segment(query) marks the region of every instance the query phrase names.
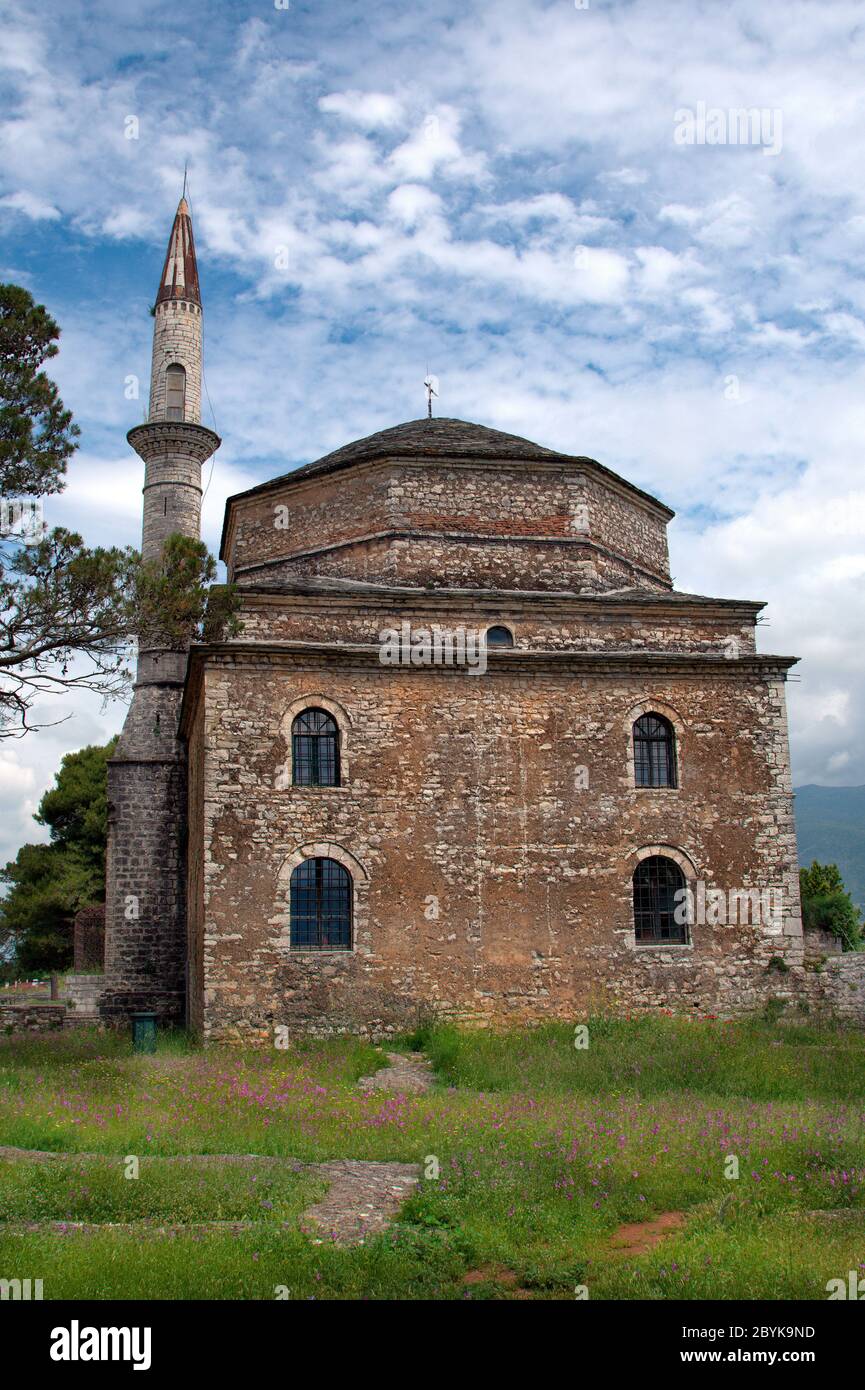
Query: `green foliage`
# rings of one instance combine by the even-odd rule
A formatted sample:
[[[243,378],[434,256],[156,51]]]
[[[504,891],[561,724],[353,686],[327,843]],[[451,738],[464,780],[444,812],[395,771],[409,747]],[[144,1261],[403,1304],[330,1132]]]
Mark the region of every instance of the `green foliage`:
[[[803,925],[806,930],[825,930],[841,938],[847,951],[861,948],[863,941],[860,913],[847,892],[837,864],[821,864],[814,860],[809,868],[800,868],[800,889],[802,908]]]
[[[79,908],[105,901],[105,856],[107,836],[107,763],[117,743],[115,738],[103,747],[90,746],[64,757],[53,788],[44,794],[33,819],[50,829],[50,843],[25,845],[0,873],[0,878],[10,889],[0,904],[0,935],[11,934],[16,944],[16,964],[19,972],[30,973],[65,969],[71,961],[73,919]]]
[[[865,1100],[865,1040],[855,1031],[816,1029],[775,1024],[784,1002],[770,1000],[762,1017],[734,1022],[643,1015],[631,1019],[587,1018],[588,1048],[574,1048],[574,1030],[566,1024],[550,1022],[528,1032],[466,1031],[449,1025],[435,1030],[425,1049],[440,1077],[450,1085],[488,1094],[515,1092],[523,1094],[566,1092],[573,1096],[659,1096],[676,1093],[685,1086],[693,1093],[709,1097],[751,1097],[762,1100],[796,1101],[814,1097]]]
[[[216,563],[203,542],[175,533],[166,539],[160,559],[141,564],[136,577],[135,596],[135,624],[140,643],[155,642],[172,650],[183,651],[191,641],[213,641],[236,633],[239,627],[235,616],[238,600],[234,585],[214,585]]]
[[[231,1166],[175,1164],[143,1159],[138,1179],[125,1178],[126,1158],[117,1155],[94,1164],[72,1158],[51,1163],[0,1164],[0,1222],[28,1220],[69,1220],[73,1211],[75,1220],[97,1223],[125,1223],[139,1221],[174,1221],[182,1224],[209,1221],[251,1221],[278,1225],[321,1198],[325,1184],[283,1166],[259,1160]]]
[[[56,386],[40,369],[46,360],[56,355],[59,328],[42,305],[37,305],[28,291],[14,284],[0,284],[0,495],[11,497],[25,494],[40,496],[61,491],[67,462],[76,448],[79,429],[60,399]]]
[[[800,868],[800,889],[803,895],[810,898],[845,892],[844,883],[840,872],[836,864],[822,864],[814,860],[809,868]]]
[[[117,741],[116,737],[103,746],[91,745],[63,757],[60,770],[55,779],[55,786],[44,793],[34,818],[39,824],[49,827],[52,842],[63,847],[75,846],[88,858],[100,876],[104,878],[108,815],[106,783],[107,764],[114,752]]]
[[[42,691],[82,688],[94,689],[108,696],[123,694],[129,681],[125,654],[131,628],[132,583],[137,555],[130,549],[86,549],[81,536],[58,527],[33,545],[25,545],[6,539],[0,546],[0,737],[24,734],[31,727],[26,720],[34,697]]]

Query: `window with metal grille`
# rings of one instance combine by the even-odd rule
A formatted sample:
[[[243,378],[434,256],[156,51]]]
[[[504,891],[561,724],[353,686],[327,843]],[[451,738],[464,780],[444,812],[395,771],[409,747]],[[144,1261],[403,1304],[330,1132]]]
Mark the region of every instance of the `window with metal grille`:
[[[350,950],[352,942],[352,879],[348,871],[337,861],[327,858],[312,858],[304,861],[293,870],[290,882],[290,949],[303,950]]]
[[[186,375],[184,367],[178,364],[171,364],[166,371],[166,419],[183,421],[185,417],[185,397]]]
[[[656,714],[644,714],[633,724],[635,782],[637,787],[677,787],[677,775],[674,728],[668,719]]]
[[[683,919],[687,914],[687,904],[684,896],[676,900],[675,894],[687,887],[685,877],[679,866],[672,860],[662,856],[651,856],[641,861],[633,876],[635,938],[637,942],[664,942],[687,943],[687,925],[685,920],[677,921],[675,914]]]
[[[339,762],[339,732],[335,720],[323,710],[313,708],[304,711],[295,718],[292,725],[293,784],[303,786],[339,786],[340,773]]]
[[[486,634],[486,643],[487,647],[510,648],[514,647],[514,640],[512,632],[506,626],[500,625],[496,625],[487,629]]]

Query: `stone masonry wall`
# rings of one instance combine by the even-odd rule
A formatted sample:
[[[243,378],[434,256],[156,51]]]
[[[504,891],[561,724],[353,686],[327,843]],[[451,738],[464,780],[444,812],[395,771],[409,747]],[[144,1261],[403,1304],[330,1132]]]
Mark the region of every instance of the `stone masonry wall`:
[[[827,959],[819,969],[806,972],[806,982],[799,986],[798,999],[804,999],[816,1015],[836,1019],[858,1027],[865,1027],[865,952],[850,952]]]
[[[104,977],[100,974],[68,974],[63,978],[62,995],[67,1007],[76,1019],[85,1020],[99,1018],[99,1001],[104,988]]]
[[[205,789],[204,782],[205,763],[204,754],[204,703],[198,701],[194,721],[188,735],[188,806],[195,809],[189,817],[187,867],[187,1025],[198,1035],[204,1030],[204,972],[203,949],[204,895],[205,891],[204,802]]]
[[[643,569],[604,551],[591,541],[572,538],[558,540],[533,538],[461,539],[446,533],[431,538],[414,534],[360,541],[271,563],[250,573],[256,581],[264,575],[269,582],[285,582],[295,578],[325,576],[362,579],[393,584],[472,588],[475,584],[492,589],[559,590],[565,587],[584,594],[640,586],[661,588]]]
[[[105,912],[104,903],[79,909],[73,921],[73,969],[80,972],[93,968],[102,969],[104,965],[105,945]]]
[[[199,423],[201,416],[202,317],[200,305],[190,302],[172,299],[159,302],[155,309],[149,411],[149,421],[164,420],[166,415],[166,368],[175,363],[185,366],[186,374],[185,421]]]
[[[360,466],[336,475],[302,479],[232,502],[225,554],[230,576],[239,580],[327,574],[425,585],[547,589],[602,589],[634,584],[652,588],[670,588],[664,513],[612,484],[590,475],[583,466],[473,461],[419,464],[394,460]]]
[[[22,1032],[49,1032],[64,1028],[66,1010],[62,1005],[52,1004],[39,1004],[17,1005],[7,1004],[0,1000],[0,1031],[13,1033]]]
[[[413,631],[460,628],[476,632],[498,623],[510,627],[516,649],[628,652],[657,651],[747,655],[755,651],[754,615],[733,607],[699,611],[681,606],[657,613],[641,608],[612,610],[608,600],[594,611],[578,601],[540,609],[537,600],[523,601],[517,596],[483,600],[413,601],[410,596],[367,602],[363,608],[353,601],[327,594],[320,596],[250,594],[244,591],[241,618],[243,640],[347,642],[378,644],[380,632],[409,622]]]
[[[191,806],[192,840],[203,844],[203,906],[193,925],[191,952],[202,964],[200,1013],[207,1036],[262,1038],[278,1023],[302,1030],[387,1032],[426,1006],[470,1023],[581,1016],[599,1004],[735,1013],[773,995],[779,959],[793,972],[803,964],[783,682],[729,661],[696,673],[587,671],[560,661],[532,671],[504,658],[483,677],[443,669],[389,670],[361,658],[239,654],[208,658],[199,713],[206,729],[200,790]],[[634,943],[631,878],[639,857],[654,850],[679,858],[688,878],[724,890],[781,889],[784,919],[775,926],[695,924],[687,946],[645,946]],[[355,887],[354,950],[346,953],[292,953],[288,943],[288,887],[292,865],[312,853],[338,858],[352,871]],[[339,712],[348,781],[338,789],[291,786],[289,741],[292,712],[307,703]],[[677,729],[680,788],[659,790],[634,788],[629,733],[635,714],[649,707],[668,714]]]
[[[108,771],[109,835],[107,871],[105,991],[101,1007],[104,1018],[114,1022],[136,1010],[154,1009],[164,1021],[180,1021],[184,1015],[186,952],[185,907],[186,827],[186,770],[183,761],[110,761]]]

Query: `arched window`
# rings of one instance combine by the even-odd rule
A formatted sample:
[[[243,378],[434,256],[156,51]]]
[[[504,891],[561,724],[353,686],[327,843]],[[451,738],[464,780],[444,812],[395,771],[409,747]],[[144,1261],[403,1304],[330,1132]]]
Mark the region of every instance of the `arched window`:
[[[676,894],[687,888],[685,877],[679,865],[672,860],[662,856],[650,856],[640,862],[633,877],[635,940],[639,942],[664,942],[687,943],[687,925],[688,905],[684,893],[677,899]]]
[[[179,364],[171,364],[166,370],[166,419],[183,421],[185,417],[185,403],[186,373],[184,367]]]
[[[514,644],[514,640],[512,632],[506,626],[500,625],[496,625],[487,629],[486,634],[486,643],[487,647],[503,648],[513,648]]]
[[[635,783],[637,787],[677,787],[677,774],[675,750],[675,736],[672,724],[664,716],[650,713],[641,716],[633,725]]]
[[[352,942],[352,879],[347,869],[337,861],[329,858],[306,859],[293,870],[290,881],[290,949],[303,950],[350,950]]]
[[[292,724],[293,784],[303,786],[339,786],[340,773],[339,762],[339,735],[336,723],[330,715],[319,709],[308,709],[297,715]]]

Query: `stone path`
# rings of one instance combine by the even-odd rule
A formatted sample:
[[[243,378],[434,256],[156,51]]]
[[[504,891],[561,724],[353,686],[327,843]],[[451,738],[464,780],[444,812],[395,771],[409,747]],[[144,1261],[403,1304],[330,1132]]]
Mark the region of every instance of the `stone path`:
[[[305,1172],[329,1184],[323,1199],[301,1214],[300,1228],[318,1243],[329,1241],[339,1245],[361,1244],[369,1237],[383,1232],[420,1182],[421,1164],[340,1159],[308,1164],[291,1158],[248,1154],[204,1155],[150,1155],[148,1161],[197,1164],[280,1164],[295,1172]],[[2,1229],[14,1234],[47,1233],[67,1235],[73,1232],[86,1234],[101,1230],[146,1230],[151,1234],[175,1236],[185,1231],[226,1230],[238,1232],[256,1227],[254,1222],[204,1222],[184,1226],[171,1223],[143,1223],[15,1222],[2,1224]],[[387,1053],[389,1065],[371,1076],[359,1079],[359,1086],[368,1093],[379,1089],[406,1095],[428,1091],[435,1081],[429,1060],[418,1054]],[[27,1150],[0,1144],[0,1161],[38,1162],[73,1161],[116,1163],[122,1161],[114,1155]]]
[[[358,1085],[366,1091],[377,1090],[387,1090],[405,1094],[426,1092],[432,1087],[434,1080],[431,1063],[425,1056],[416,1053],[406,1054],[387,1052],[389,1066],[378,1071],[370,1076],[360,1078]]]
[[[362,1244],[367,1237],[381,1233],[390,1223],[402,1205],[417,1187],[420,1176],[420,1165],[394,1162],[370,1162],[347,1159],[311,1165],[316,1174],[329,1182],[328,1191],[319,1203],[308,1209],[300,1219],[301,1230],[321,1242],[326,1239],[340,1245]]]

